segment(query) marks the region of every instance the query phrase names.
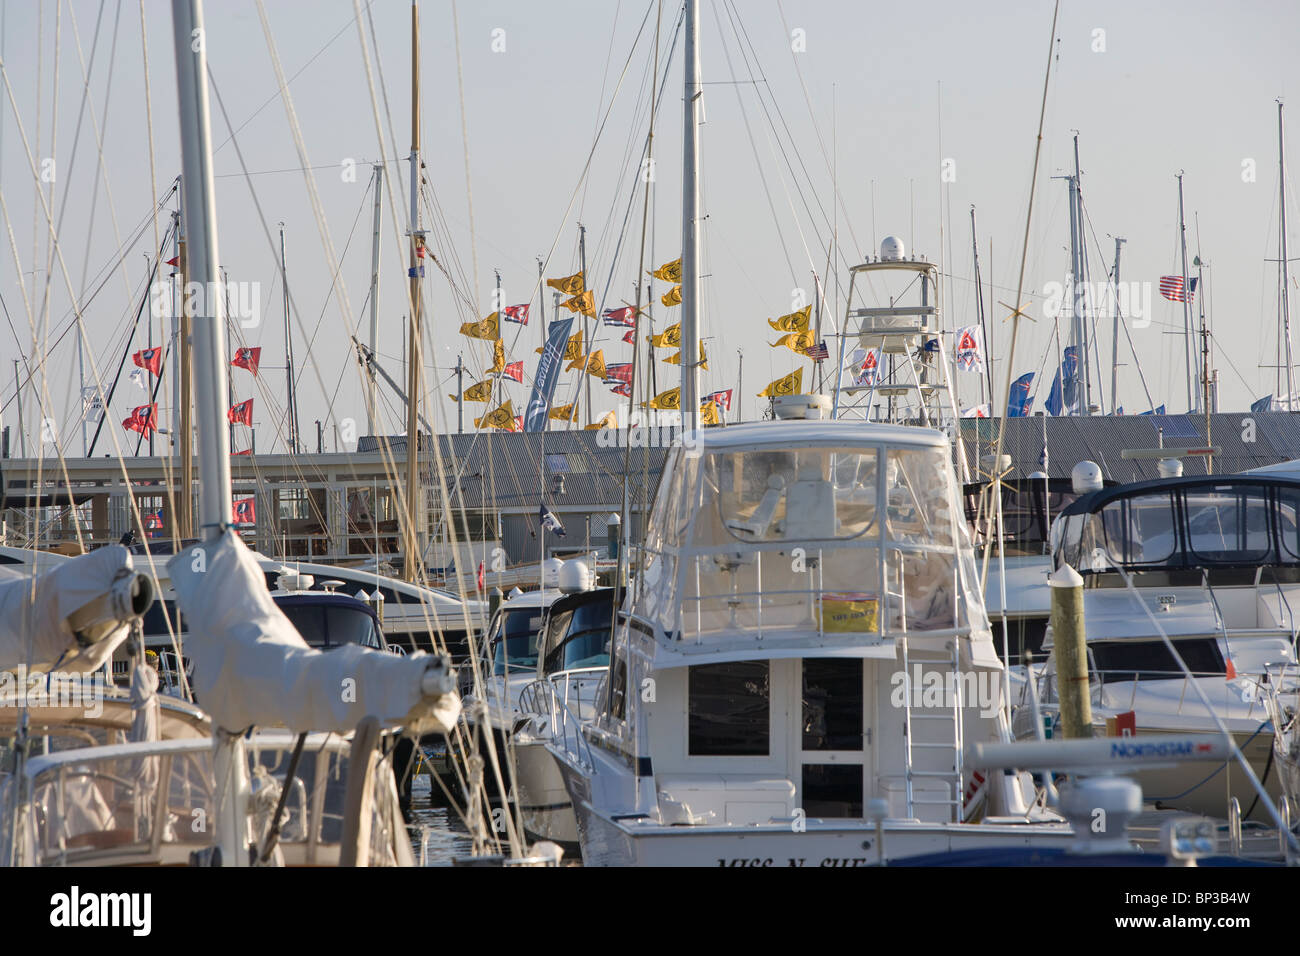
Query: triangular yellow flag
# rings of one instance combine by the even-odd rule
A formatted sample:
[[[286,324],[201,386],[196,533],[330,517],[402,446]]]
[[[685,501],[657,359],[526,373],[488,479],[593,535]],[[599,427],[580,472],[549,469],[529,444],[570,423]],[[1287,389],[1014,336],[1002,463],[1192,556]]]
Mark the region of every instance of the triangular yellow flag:
[[[608,428],[612,429],[617,428],[617,416],[615,410],[610,410],[598,422],[584,426],[584,430],[599,430]]]
[[[657,269],[648,273],[655,278],[674,283],[680,283],[681,279],[681,267],[682,261],[680,257],[677,259],[663,265]]]
[[[680,348],[681,344],[681,334],[680,323],[671,326],[658,335],[651,336],[651,342],[654,347],[659,348]]]
[[[602,380],[606,377],[606,367],[603,354],[603,350],[597,350],[590,355],[586,367],[587,374]]]
[[[699,340],[698,345],[700,367],[705,370],[708,370],[707,357],[703,344],[703,340]],[[681,365],[681,353],[680,351],[662,360],[668,364]]]
[[[806,331],[794,332],[781,336],[776,343],[770,344],[773,348],[785,346],[796,352],[802,353],[808,348],[815,344],[815,332],[806,329]]]
[[[566,405],[554,407],[548,410],[548,418],[553,420],[566,421],[577,421],[575,402]]]
[[[594,290],[587,290],[561,303],[561,305],[573,312],[578,312],[591,317],[595,317],[594,300]]]
[[[461,324],[460,334],[473,338],[491,340],[498,338],[499,334],[499,313],[495,312],[479,322]]]
[[[648,407],[653,409],[668,410],[676,410],[680,408],[680,396],[681,388],[678,386],[657,395],[649,401]]]
[[[772,397],[782,395],[792,395],[799,394],[802,389],[802,375],[803,369],[799,368],[788,375],[769,384],[762,392],[758,393],[759,397]]]
[[[584,279],[584,273],[580,271],[568,277],[546,280],[546,285],[563,293],[572,296],[580,294],[585,290]]]
[[[505,359],[504,344],[502,339],[498,338],[494,344],[494,358],[492,366],[488,371],[490,373],[500,373],[504,371],[505,367]]]
[[[811,314],[811,304],[803,309],[777,318],[768,320],[769,325],[776,330],[790,332],[804,332],[810,328]]]
[[[674,285],[670,290],[661,297],[662,304],[666,307],[672,307],[680,304],[682,300],[681,293],[681,285]]]
[[[512,401],[508,400],[497,408],[483,416],[474,420],[475,427],[490,427],[515,431],[515,413],[512,406]]]
[[[486,402],[490,401],[492,383],[486,380],[475,384],[465,389],[463,395],[464,401],[482,402]],[[451,400],[456,400],[457,396],[450,395]]]
[[[580,329],[566,341],[564,352],[562,356],[562,360],[571,361],[580,360],[583,354],[583,331]],[[541,355],[543,350],[538,347],[535,352]]]
[[[715,425],[720,424],[719,406],[716,401],[704,401],[700,407],[700,423],[706,425]]]

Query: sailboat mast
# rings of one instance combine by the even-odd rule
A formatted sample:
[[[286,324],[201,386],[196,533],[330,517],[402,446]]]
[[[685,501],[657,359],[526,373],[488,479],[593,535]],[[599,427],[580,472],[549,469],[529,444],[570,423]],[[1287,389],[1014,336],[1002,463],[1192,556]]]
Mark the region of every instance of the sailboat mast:
[[[1080,175],[1078,151],[1078,134],[1073,138],[1074,158],[1074,175],[1067,177],[1069,188],[1071,243],[1071,275],[1072,319],[1070,341],[1076,350],[1077,366],[1073,409],[1076,413],[1081,406],[1086,415],[1090,403],[1088,367],[1088,355],[1083,304],[1084,289],[1083,284],[1083,253],[1080,190]],[[1079,394],[1079,374],[1083,381],[1083,396]],[[1062,398],[1064,398],[1065,382],[1062,374]]]
[[[205,45],[193,39],[205,36],[199,0],[176,0],[173,6],[175,47],[178,69],[184,203],[187,242],[185,260],[190,278],[201,286],[202,294],[193,298],[197,308],[192,325],[196,420],[200,468],[200,529],[203,540],[215,540],[231,522],[230,466],[228,436],[224,425],[229,396],[225,376],[225,343],[222,334],[224,305],[219,294],[218,254]],[[189,464],[189,455],[184,455],[183,464]],[[184,485],[183,491],[188,498],[189,486]]]
[[[287,429],[287,445],[290,454],[297,454],[299,450],[299,430],[294,383],[295,365],[292,347],[292,335],[290,317],[289,299],[287,287],[287,264],[285,244],[284,223],[280,222],[280,233],[281,270],[286,359],[286,381],[288,416]]]
[[[1120,266],[1121,248],[1126,239],[1116,236],[1114,263],[1112,273],[1112,281],[1114,292],[1113,311],[1112,346],[1111,399],[1111,411],[1114,415],[1119,407],[1117,399],[1119,332],[1120,309],[1119,300]]]
[[[193,272],[191,268],[188,236],[190,211],[186,176],[182,174],[181,227],[178,257],[181,279],[177,303],[177,313],[179,317],[179,341],[178,362],[180,434],[177,447],[180,460],[180,486],[174,496],[179,538],[193,537],[193,412],[192,401],[194,393],[192,349],[193,339],[193,317],[189,314],[190,310],[188,293]]]
[[[421,292],[419,274],[420,213],[419,209],[421,172],[420,165],[419,32],[418,1],[412,0],[411,17],[412,95],[410,170],[410,227],[409,270],[411,313],[408,332],[408,393],[406,439],[407,453],[406,484],[406,510],[408,519],[405,525],[403,579],[413,583],[418,578],[418,567],[421,560],[420,534],[423,518],[419,480],[419,416],[421,401],[422,341]]]
[[[1287,248],[1286,209],[1286,175],[1285,166],[1283,102],[1278,99],[1279,151],[1280,247],[1281,292],[1280,305],[1286,369],[1286,405],[1288,412],[1293,410],[1293,395],[1294,391],[1292,345],[1289,318],[1289,266]]]
[[[591,389],[591,377],[587,372],[593,347],[590,317],[583,313],[584,345],[587,356],[584,360],[583,376],[585,389],[584,400],[587,424],[592,424],[593,420]],[[589,289],[586,272],[587,268],[585,249],[585,226],[579,223],[579,242],[580,266],[583,277],[583,294]]]
[[[698,37],[699,29],[699,12],[696,0],[685,0],[685,38],[684,51],[685,69],[683,131],[682,265],[681,272],[682,297],[680,410],[683,434],[699,430],[698,350],[699,336],[698,253],[697,249],[699,198],[697,174],[699,158],[699,126],[697,118],[697,103],[702,93],[699,77]]]
[[[1196,377],[1193,369],[1194,351],[1191,339],[1192,325],[1189,296],[1183,191],[1183,172],[1177,175],[1179,200],[1179,224],[1182,276],[1182,295],[1184,311],[1184,336],[1188,405],[1188,412],[1192,413],[1198,410],[1199,400],[1199,391],[1195,386]]]
[[[378,300],[381,253],[380,233],[381,221],[381,201],[383,177],[383,164],[377,163],[373,165],[374,179],[373,229],[372,242],[372,270],[369,303],[369,347],[372,359],[377,351]],[[373,371],[369,372],[367,414],[368,431],[371,436],[377,434],[377,382]]]

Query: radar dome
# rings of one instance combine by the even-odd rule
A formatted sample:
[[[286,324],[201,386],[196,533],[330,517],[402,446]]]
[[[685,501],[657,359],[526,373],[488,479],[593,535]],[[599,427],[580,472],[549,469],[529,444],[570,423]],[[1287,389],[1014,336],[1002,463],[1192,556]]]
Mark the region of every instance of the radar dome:
[[[1075,493],[1081,495],[1093,491],[1100,490],[1103,486],[1103,476],[1100,468],[1095,462],[1084,460],[1075,465],[1071,474],[1072,488]]]
[[[881,242],[880,253],[880,257],[881,261],[900,261],[905,259],[905,248],[902,240],[894,236],[888,236]]]
[[[582,592],[590,588],[591,584],[591,576],[588,566],[583,560],[567,560],[560,569],[558,574],[557,585],[560,591],[567,594]]]

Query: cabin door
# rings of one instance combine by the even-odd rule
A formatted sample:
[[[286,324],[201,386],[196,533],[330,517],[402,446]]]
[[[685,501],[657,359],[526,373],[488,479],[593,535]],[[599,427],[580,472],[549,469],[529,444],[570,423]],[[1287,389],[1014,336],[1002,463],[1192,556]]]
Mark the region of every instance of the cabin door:
[[[793,730],[791,753],[795,756],[792,778],[797,788],[797,805],[809,819],[863,819],[864,813],[867,769],[870,765],[871,735],[867,715],[874,712],[871,699],[872,690],[864,660],[849,658],[805,658],[800,661],[796,682],[801,694],[801,705],[792,709],[800,720]]]

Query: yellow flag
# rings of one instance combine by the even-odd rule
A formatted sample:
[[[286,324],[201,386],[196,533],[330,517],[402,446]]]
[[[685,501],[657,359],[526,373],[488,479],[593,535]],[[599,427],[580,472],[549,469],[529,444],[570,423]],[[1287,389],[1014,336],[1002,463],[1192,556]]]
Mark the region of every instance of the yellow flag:
[[[773,348],[785,346],[797,352],[802,353],[808,348],[815,344],[815,332],[811,330],[794,332],[781,336],[776,343],[771,344]]]
[[[617,416],[615,410],[610,410],[598,422],[584,426],[584,430],[599,430],[608,428],[613,429],[618,427],[617,422]]]
[[[680,304],[682,300],[681,293],[681,285],[674,285],[670,290],[661,297],[662,304],[666,307],[672,307]]]
[[[673,283],[680,283],[681,279],[681,267],[682,261],[680,257],[677,259],[663,265],[656,270],[650,272],[649,274],[656,278]]]
[[[482,402],[486,402],[490,401],[492,383],[486,380],[470,386],[464,391],[463,395],[464,401]],[[451,400],[456,400],[457,396],[450,395]]]
[[[700,423],[706,425],[716,425],[720,423],[719,407],[717,401],[704,401],[700,407]]]
[[[703,340],[699,340],[698,345],[700,368],[708,370],[707,357],[703,344]],[[681,365],[681,354],[680,351],[663,360],[666,364]]]
[[[676,410],[680,408],[680,385],[657,395],[649,401],[648,406],[653,409],[668,410]]]
[[[512,406],[512,401],[508,400],[502,405],[480,418],[474,420],[475,427],[489,427],[514,431],[515,427],[515,413]]]
[[[788,375],[769,384],[762,392],[758,393],[759,397],[771,397],[783,395],[792,395],[799,394],[802,389],[802,367]]]
[[[495,312],[479,322],[461,324],[460,334],[473,338],[489,340],[497,339],[499,335],[499,313]]]
[[[570,404],[554,407],[548,410],[548,418],[553,420],[566,421],[577,421],[575,402]]]
[[[504,344],[502,339],[498,338],[494,344],[494,357],[493,364],[488,371],[490,373],[502,373],[505,369],[505,359]]]
[[[681,334],[680,323],[671,326],[662,333],[657,335],[651,336],[651,342],[654,347],[659,348],[680,348],[681,344]]]
[[[594,291],[588,290],[560,303],[566,308],[573,312],[578,312],[591,317],[595,317],[594,300]]]
[[[602,380],[606,377],[606,367],[603,354],[603,350],[597,350],[590,355],[586,367],[587,374]]]
[[[580,294],[585,290],[584,274],[582,271],[568,277],[546,280],[546,285],[563,293],[572,296]]]
[[[769,324],[774,330],[789,332],[804,332],[810,329],[811,311],[811,304],[803,309],[780,317],[774,320],[768,319]]]
[[[581,359],[583,352],[583,333],[581,329],[567,340],[562,359],[572,362]],[[543,350],[538,347],[535,352],[541,355]]]

